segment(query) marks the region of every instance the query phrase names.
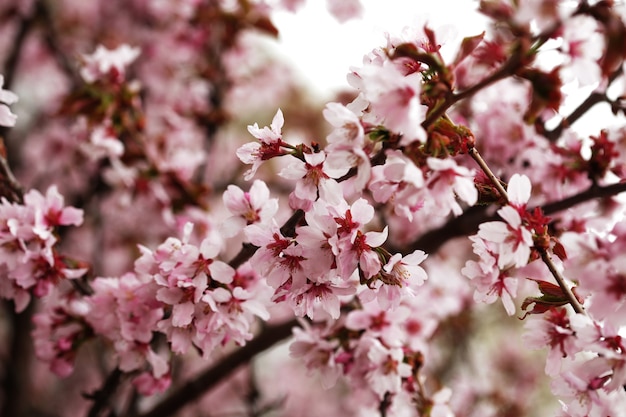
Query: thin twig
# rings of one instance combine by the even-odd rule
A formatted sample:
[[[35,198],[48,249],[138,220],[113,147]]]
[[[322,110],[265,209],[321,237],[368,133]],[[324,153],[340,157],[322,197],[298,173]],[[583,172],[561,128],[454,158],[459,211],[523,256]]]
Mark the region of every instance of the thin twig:
[[[610,101],[605,92],[600,92],[594,91],[576,108],[553,129],[548,131],[544,131],[542,135],[552,142],[556,141],[561,135],[564,129],[569,128],[594,106],[599,103],[604,102],[608,102]],[[609,76],[606,88],[608,89],[611,85],[623,72],[623,68],[621,67]]]
[[[4,89],[9,89],[12,87],[20,55],[23,49],[24,44],[28,34],[33,26],[34,16],[21,17],[15,37],[11,43],[12,48],[8,53],[2,73],[4,78]],[[19,14],[16,10],[14,13]]]
[[[551,258],[549,254],[545,251],[540,251],[542,259],[550,271],[560,287],[567,299],[569,303],[573,308],[575,312],[581,314],[585,314],[584,309],[570,288],[566,283],[565,279],[556,267]]]
[[[565,282],[565,279],[557,269],[548,253],[544,250],[538,249],[541,254],[542,259],[561,288],[568,301],[577,313],[584,313],[584,310],[571,290]],[[509,202],[508,196],[497,177],[493,173],[484,160],[475,148],[471,148],[469,152],[471,156],[478,164],[507,203]]]
[[[14,175],[5,157],[0,156],[0,175],[2,175],[5,183],[9,186],[12,196],[2,196],[7,197],[12,201],[20,203],[23,203],[24,189]]]
[[[429,231],[423,234],[409,246],[408,253],[418,249],[430,253],[435,253],[442,246],[451,239],[476,233],[480,224],[485,222],[498,220],[498,216],[494,215],[489,215],[485,206],[474,206],[469,208],[460,216],[451,218],[450,220],[440,227]],[[606,198],[614,196],[626,191],[626,182],[623,182],[600,187],[595,185],[584,191],[566,198],[539,206],[545,215],[551,215],[597,198]],[[397,247],[394,251],[401,251]]]
[[[64,48],[60,43],[59,34],[55,26],[54,17],[50,8],[45,0],[40,0],[36,2],[36,11],[37,17],[39,17],[45,31],[45,35],[43,39],[48,48],[51,52],[60,67],[75,85],[80,83],[80,77],[76,67],[66,54]]]
[[[423,129],[427,129],[436,121],[447,112],[448,109],[456,103],[473,95],[482,89],[492,84],[513,74],[520,62],[519,58],[514,55],[501,67],[489,76],[472,86],[460,92],[449,94],[444,101],[432,110],[427,116],[422,124]]]
[[[509,201],[507,192],[502,185],[499,180],[491,170],[487,164],[479,153],[476,149],[472,147],[468,150],[469,155],[473,158],[490,180],[501,196],[503,200],[507,203]]]
[[[86,395],[86,396],[94,401],[92,406],[88,413],[88,417],[97,417],[105,408],[110,407],[110,399],[116,391],[123,375],[122,371],[116,368],[109,375],[103,384],[102,388],[92,394]]]

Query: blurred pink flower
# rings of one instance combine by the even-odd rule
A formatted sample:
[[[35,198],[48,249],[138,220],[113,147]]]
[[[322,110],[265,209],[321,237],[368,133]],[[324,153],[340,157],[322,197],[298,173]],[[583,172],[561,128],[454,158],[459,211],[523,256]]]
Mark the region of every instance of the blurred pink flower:
[[[126,69],[140,54],[140,49],[123,44],[114,49],[109,49],[101,45],[97,47],[94,53],[82,55],[83,63],[80,73],[83,79],[88,83],[93,83],[98,80],[109,79],[114,82],[118,83],[124,81]]]
[[[11,105],[18,101],[18,96],[12,92],[8,90],[2,89],[4,82],[4,77],[0,74],[0,126],[11,127],[15,125],[17,118],[16,114],[13,114],[7,105]]]

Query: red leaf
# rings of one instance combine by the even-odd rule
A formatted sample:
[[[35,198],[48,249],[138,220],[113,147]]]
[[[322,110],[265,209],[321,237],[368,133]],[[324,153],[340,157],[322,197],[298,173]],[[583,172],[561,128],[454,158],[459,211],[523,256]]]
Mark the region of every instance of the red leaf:
[[[567,256],[566,251],[563,245],[558,241],[556,241],[555,244],[552,249],[554,254],[557,256],[563,261],[567,259]]]
[[[481,34],[469,37],[464,38],[462,42],[461,46],[455,59],[453,65],[455,66],[457,65],[474,51],[483,40],[485,35],[485,30]]]

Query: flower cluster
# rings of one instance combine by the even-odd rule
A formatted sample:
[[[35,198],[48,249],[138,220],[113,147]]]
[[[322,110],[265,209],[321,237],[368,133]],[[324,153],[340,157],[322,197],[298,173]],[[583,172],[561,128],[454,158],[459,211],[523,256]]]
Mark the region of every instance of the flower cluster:
[[[80,278],[87,271],[79,263],[58,253],[55,249],[55,245],[58,241],[58,229],[62,226],[79,226],[83,221],[83,211],[70,206],[65,208],[64,200],[55,187],[50,187],[44,196],[34,189],[24,195],[23,204],[10,202],[3,198],[0,202],[0,254],[0,267],[5,278],[1,281],[0,289],[2,297],[14,300],[16,311],[22,311],[28,304],[32,295],[43,297],[62,280]]]
[[[0,414],[20,417],[25,414],[100,415],[134,416],[215,414],[260,415],[272,414],[429,417],[559,414],[564,417],[617,417],[626,409],[626,261],[625,205],[619,194],[626,191],[626,130],[618,117],[614,128],[598,128],[599,117],[585,134],[579,121],[601,102],[617,117],[625,114],[626,12],[615,1],[487,0],[474,4],[486,20],[485,32],[457,40],[445,26],[418,23],[386,38],[347,74],[352,91],[313,105],[303,99],[290,71],[265,49],[268,39],[279,35],[272,21],[272,7],[296,11],[305,1],[109,0],[51,2],[10,0],[0,7],[1,59],[7,69],[0,85],[0,293],[13,313],[0,317],[3,387]],[[326,2],[330,13],[340,22],[366,15],[359,0]],[[31,331],[35,355],[64,382],[48,383],[49,372],[28,361],[32,352],[23,346],[25,331]],[[296,366],[320,381],[325,393],[298,376]],[[290,347],[279,347],[265,356],[259,353],[292,334]],[[250,122],[250,117],[270,117],[269,127]],[[11,90],[19,92],[24,106],[10,108],[18,98]],[[545,349],[545,363],[530,351]],[[500,300],[505,310],[486,306]],[[198,398],[215,385],[213,395]]]
[[[243,344],[252,337],[252,326],[256,318],[268,319],[269,315],[265,306],[270,299],[264,297],[268,293],[253,272],[239,272],[227,264],[215,258],[219,253],[219,246],[209,238],[204,239],[198,246],[189,243],[192,225],[188,224],[185,229],[185,237],[181,240],[174,238],[169,238],[154,251],[141,247],[142,255],[136,262],[135,269],[139,278],[153,283],[156,287],[155,291],[156,299],[161,302],[169,314],[157,323],[158,330],[166,334],[174,353],[186,353],[192,345],[207,356],[217,347],[231,340],[239,344]]]

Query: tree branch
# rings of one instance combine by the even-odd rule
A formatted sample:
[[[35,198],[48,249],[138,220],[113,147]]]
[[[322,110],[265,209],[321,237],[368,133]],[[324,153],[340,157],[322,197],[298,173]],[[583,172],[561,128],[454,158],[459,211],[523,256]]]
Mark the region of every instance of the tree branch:
[[[42,22],[45,32],[43,39],[46,45],[63,71],[68,75],[74,84],[80,83],[80,78],[76,69],[72,62],[64,52],[64,50],[59,41],[59,36],[54,24],[54,20],[49,7],[45,0],[39,0],[36,4],[36,14]]]
[[[13,302],[5,301],[4,306],[8,314],[8,319],[10,327],[9,331],[10,335],[7,341],[9,351],[5,363],[5,373],[2,383],[3,402],[0,411],[0,416],[25,417],[29,415],[28,407],[30,403],[28,396],[30,392],[30,363],[33,358],[32,351],[32,345],[30,336],[31,320],[35,309],[32,302],[20,313],[15,313]]]
[[[258,336],[239,349],[222,359],[174,391],[166,398],[140,417],[160,417],[172,415],[191,402],[196,400],[231,374],[240,366],[248,362],[259,353],[269,348],[280,341],[288,338],[291,334],[292,328],[298,325],[296,319],[281,324],[266,327]]]
[[[500,218],[496,215],[489,215],[485,206],[473,206],[466,210],[462,215],[450,219],[447,223],[436,229],[426,232],[410,245],[407,252],[411,252],[418,249],[422,250],[428,253],[435,253],[448,241],[454,238],[470,235],[476,233],[480,224],[485,222],[498,220]],[[548,215],[556,213],[597,198],[604,198],[614,196],[626,191],[626,181],[605,186],[600,186],[594,185],[585,191],[563,199],[558,201],[552,202],[541,206],[544,214]]]
[[[490,75],[474,85],[458,93],[450,93],[442,103],[433,109],[422,123],[422,127],[427,130],[430,126],[442,116],[443,116],[450,107],[456,103],[473,95],[482,89],[490,85],[515,73],[522,62],[519,53],[515,53],[500,67]]]
[[[109,375],[105,381],[101,389],[98,390],[92,394],[86,394],[85,396],[93,400],[94,403],[88,413],[88,417],[98,417],[103,410],[110,405],[110,399],[116,391],[123,375],[122,371],[116,368]]]
[[[603,102],[608,102],[610,101],[605,92],[600,92],[594,91],[575,109],[574,109],[570,115],[565,118],[553,129],[549,131],[543,131],[542,135],[552,142],[556,141],[561,135],[564,129],[570,127],[596,104]],[[624,72],[620,65],[620,68],[613,73],[608,79],[607,88]]]
[[[551,258],[549,254],[544,250],[540,251],[542,259],[546,265],[557,282],[563,293],[567,299],[569,303],[573,308],[576,313],[581,314],[585,314],[584,309],[576,297],[573,293],[570,287],[566,284],[565,279],[560,272],[556,267]]]

